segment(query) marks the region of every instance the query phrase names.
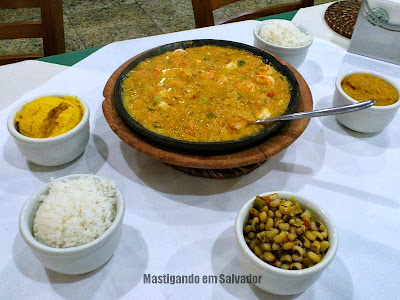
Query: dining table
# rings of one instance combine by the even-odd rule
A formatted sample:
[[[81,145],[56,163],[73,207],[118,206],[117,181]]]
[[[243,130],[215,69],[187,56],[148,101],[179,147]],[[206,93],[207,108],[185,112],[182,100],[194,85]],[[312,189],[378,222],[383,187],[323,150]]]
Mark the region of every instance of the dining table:
[[[253,30],[259,19],[116,42],[100,47],[0,67],[0,295],[0,299],[267,299],[400,299],[400,199],[398,186],[400,163],[400,118],[399,113],[383,131],[375,133],[358,133],[343,126],[332,116],[313,118],[302,135],[285,150],[267,159],[265,163],[247,175],[223,180],[190,176],[136,150],[120,140],[107,123],[102,110],[104,86],[116,69],[132,57],[154,47],[173,42],[197,39],[219,39],[254,45]],[[271,295],[248,283],[211,282],[185,283],[148,282],[145,276],[188,276],[211,277],[249,275],[240,265],[234,231],[235,218],[244,204],[257,195],[272,191],[289,191],[303,196],[318,204],[333,220],[338,231],[339,245],[336,256],[317,282],[300,294],[285,296]],[[44,268],[19,233],[19,214],[29,196],[52,179],[72,174],[92,174],[114,180],[125,200],[125,213],[121,240],[114,255],[105,265],[90,273],[79,275],[63,275]],[[85,152],[72,162],[56,167],[39,166],[26,160],[8,132],[6,124],[9,114],[20,102],[47,94],[75,94],[87,103],[90,109],[90,137]],[[329,3],[271,17],[292,20],[307,27],[313,36],[313,42],[304,61],[297,69],[311,90],[314,109],[331,108],[336,78],[345,71],[360,70],[379,72],[399,83],[400,66],[346,52],[350,40],[334,32],[324,23],[323,14]]]

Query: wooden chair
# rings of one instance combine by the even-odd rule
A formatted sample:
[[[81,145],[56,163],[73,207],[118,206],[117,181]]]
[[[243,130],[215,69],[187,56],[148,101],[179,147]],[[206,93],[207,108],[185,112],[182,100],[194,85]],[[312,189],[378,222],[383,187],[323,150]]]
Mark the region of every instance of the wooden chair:
[[[241,13],[228,18],[223,20],[216,23],[214,22],[213,11],[217,9],[232,3],[239,1],[240,0],[192,0],[192,3],[196,26],[197,28],[241,21],[245,20],[258,18],[280,13],[291,11],[310,6],[314,6],[314,0],[302,0],[299,2],[283,4],[271,6],[264,8]]]
[[[0,56],[0,65],[17,62],[28,59],[35,59],[41,57],[58,54],[65,53],[65,45],[63,19],[63,15],[62,0],[0,0],[0,9],[33,8],[40,7],[41,11],[41,21],[37,21],[6,23],[0,23],[0,40],[9,39],[32,38],[43,38],[43,53],[7,55]]]

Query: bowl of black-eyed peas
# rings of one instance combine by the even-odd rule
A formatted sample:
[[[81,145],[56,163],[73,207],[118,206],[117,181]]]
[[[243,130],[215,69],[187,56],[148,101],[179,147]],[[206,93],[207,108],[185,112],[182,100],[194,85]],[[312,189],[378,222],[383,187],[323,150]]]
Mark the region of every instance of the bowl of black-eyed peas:
[[[336,228],[332,220],[323,209],[313,202],[299,195],[289,192],[277,191],[258,195],[247,202],[239,212],[235,222],[235,234],[238,245],[239,258],[242,268],[261,279],[253,283],[263,290],[273,294],[290,295],[302,292],[314,283],[333,259],[338,247],[338,237]]]

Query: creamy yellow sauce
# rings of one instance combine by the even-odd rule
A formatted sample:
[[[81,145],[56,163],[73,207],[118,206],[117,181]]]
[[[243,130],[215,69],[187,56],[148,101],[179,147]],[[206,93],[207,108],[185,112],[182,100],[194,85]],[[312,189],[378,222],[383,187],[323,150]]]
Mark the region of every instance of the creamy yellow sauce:
[[[360,73],[347,76],[342,80],[341,85],[342,88],[345,93],[356,101],[375,100],[375,106],[385,106],[393,104],[397,102],[399,98],[399,94],[397,90],[391,84],[384,80],[376,76],[370,74],[364,73]]]
[[[204,46],[185,49],[178,49],[143,61],[129,73],[122,83],[122,98],[124,107],[134,119],[148,129],[162,135],[182,140],[201,142],[212,142],[234,140],[255,134],[262,129],[263,125],[249,125],[253,120],[281,115],[284,113],[290,101],[290,84],[285,76],[271,66],[264,63],[261,57],[252,54],[244,50],[215,46]]]

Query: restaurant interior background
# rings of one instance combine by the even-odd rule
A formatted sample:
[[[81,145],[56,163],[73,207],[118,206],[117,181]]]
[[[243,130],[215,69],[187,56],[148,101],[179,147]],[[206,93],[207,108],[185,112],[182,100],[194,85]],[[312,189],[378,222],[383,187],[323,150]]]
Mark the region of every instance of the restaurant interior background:
[[[112,42],[186,30],[194,29],[195,25],[191,1],[187,0],[63,0],[64,12],[64,24],[66,52],[75,51],[108,44]],[[241,12],[264,7],[274,4],[293,2],[289,0],[244,0],[226,6],[217,10],[214,14],[217,21]],[[42,43],[40,39],[33,39],[0,40],[0,55],[15,53],[36,53],[41,51]],[[0,10],[0,22],[11,22],[40,20],[40,9],[35,7],[30,9],[20,9]],[[316,0],[315,5],[331,2],[330,0]]]

